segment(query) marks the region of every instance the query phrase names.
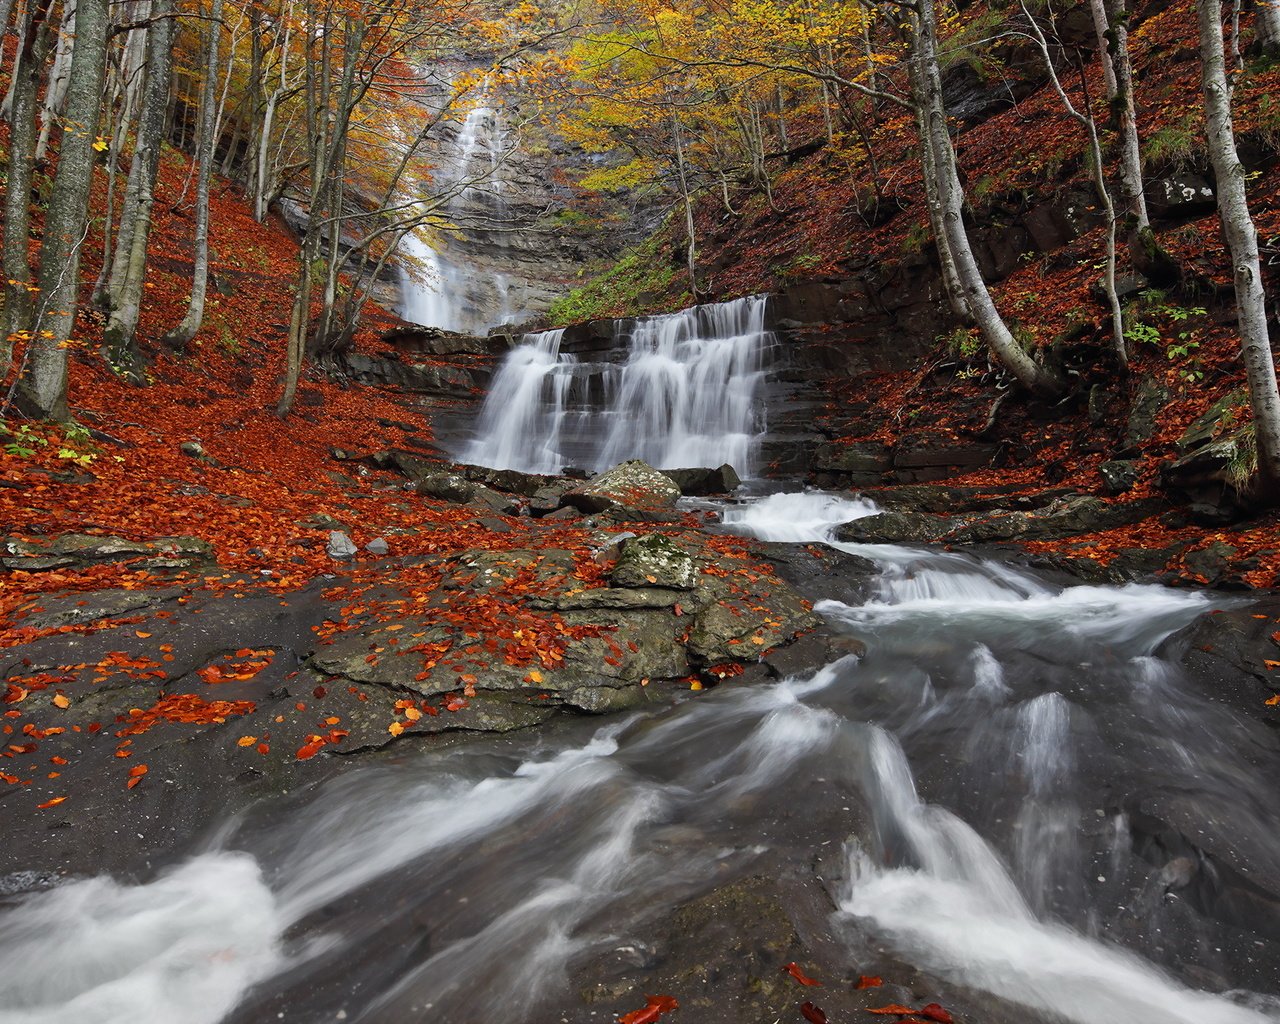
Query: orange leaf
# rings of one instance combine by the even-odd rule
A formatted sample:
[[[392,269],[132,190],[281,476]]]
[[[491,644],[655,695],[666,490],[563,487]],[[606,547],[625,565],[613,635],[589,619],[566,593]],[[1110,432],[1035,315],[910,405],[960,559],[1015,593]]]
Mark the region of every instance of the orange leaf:
[[[60,804],[69,798],[66,796],[58,796],[38,805],[37,804],[37,809],[46,809]]]
[[[135,630],[135,636],[142,639],[150,638],[152,635],[152,633],[139,630]]]
[[[143,763],[134,765],[130,768],[128,773],[130,777],[139,777],[146,774],[149,770],[148,764]]]
[[[1267,699],[1264,703],[1268,706],[1280,706],[1280,693]]]
[[[531,670],[526,677],[527,680],[534,683],[539,683],[543,682],[543,676],[538,670]]]
[[[298,749],[296,753],[296,759],[301,760],[306,760],[315,756],[323,747],[323,742],[313,742],[305,745]]]
[[[65,709],[69,707],[71,702],[69,698],[62,694],[56,694],[52,699],[52,703],[57,707],[61,709]]]
[[[822,983],[805,975],[799,966],[796,962],[790,962],[782,967],[782,971],[791,975],[796,981],[805,986],[821,986]]]
[[[953,1024],[953,1018],[949,1011],[936,1002],[926,1005],[917,1011],[918,1015],[938,1024]]]
[[[387,728],[387,731],[393,736],[399,736],[406,730],[403,724],[397,721],[392,721]]]
[[[270,748],[267,743],[259,743],[256,748],[257,752],[261,755],[265,755],[269,752]]]
[[[141,776],[137,776],[128,779],[126,785],[126,789],[131,789],[137,786],[142,781]]]
[[[678,1002],[673,996],[656,996],[646,995],[646,1006],[642,1009],[622,1015],[619,1019],[619,1024],[653,1024],[665,1013],[678,1008]]]
[[[247,747],[257,743],[257,737],[246,735],[241,737],[237,741],[237,745],[241,747]]]
[[[883,979],[878,976],[861,976],[854,988],[859,990],[877,987],[883,985]]]
[[[915,1011],[909,1007],[902,1006],[898,1004],[892,1004],[878,1008],[870,1008],[865,1011],[873,1014],[902,1016],[905,1015],[914,1015]]]

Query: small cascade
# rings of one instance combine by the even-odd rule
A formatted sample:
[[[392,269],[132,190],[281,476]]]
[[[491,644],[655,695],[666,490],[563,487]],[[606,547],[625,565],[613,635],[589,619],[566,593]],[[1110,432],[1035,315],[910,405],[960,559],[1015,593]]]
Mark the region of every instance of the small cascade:
[[[659,468],[731,465],[744,477],[755,471],[755,451],[766,424],[760,392],[773,336],[765,327],[765,297],[755,296],[638,320],[621,348],[596,361],[579,360],[562,350],[563,331],[529,335],[500,367],[482,412],[476,439],[460,454],[464,461],[502,469],[551,474],[569,466],[599,471],[629,459],[641,459]]]

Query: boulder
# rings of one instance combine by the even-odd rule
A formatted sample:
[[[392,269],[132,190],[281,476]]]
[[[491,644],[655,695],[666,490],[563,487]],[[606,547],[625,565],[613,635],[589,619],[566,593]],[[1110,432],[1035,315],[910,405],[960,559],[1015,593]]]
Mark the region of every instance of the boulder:
[[[930,543],[939,541],[964,521],[958,519],[925,513],[905,511],[888,511],[855,520],[837,527],[834,534],[836,540],[847,543]]]
[[[680,488],[669,478],[642,461],[632,460],[619,465],[566,492],[561,499],[561,506],[570,506],[589,513],[671,509],[681,496]]]
[[[893,468],[892,452],[888,446],[880,442],[857,442],[846,444],[835,442],[826,442],[818,446],[813,455],[812,465],[815,470],[844,473],[866,478],[863,482],[879,482],[880,476]]]
[[[1138,475],[1138,463],[1133,460],[1114,460],[1101,464],[1098,469],[1099,474],[1102,478],[1104,490],[1111,495],[1118,495],[1131,490],[1137,481]]]
[[[647,536],[629,539],[623,542],[619,561],[609,576],[611,584],[616,587],[641,587],[652,586],[682,590],[692,590],[698,585],[701,573],[698,565],[692,556],[661,534],[651,534]]]
[[[358,553],[358,548],[346,533],[337,530],[330,532],[326,550],[329,557],[335,560],[347,560],[355,557]]]
[[[731,493],[740,486],[741,480],[734,468],[726,463],[717,468],[695,468],[665,469],[660,472],[674,481],[684,495],[693,496],[717,495]]]
[[[1217,203],[1215,193],[1209,182],[1201,176],[1190,173],[1179,173],[1156,180],[1148,185],[1146,191],[1147,202],[1152,216],[1164,218],[1194,218],[1215,211]]]

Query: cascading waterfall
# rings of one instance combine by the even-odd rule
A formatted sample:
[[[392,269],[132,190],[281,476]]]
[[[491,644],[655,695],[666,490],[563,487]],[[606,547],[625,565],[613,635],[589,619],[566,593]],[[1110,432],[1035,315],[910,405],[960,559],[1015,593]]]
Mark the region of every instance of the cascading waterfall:
[[[628,963],[663,959],[642,944],[649,925],[695,895],[749,876],[814,877],[816,862],[833,887],[832,934],[847,937],[849,976],[882,954],[886,981],[969,1001],[962,1019],[985,1020],[982,992],[996,999],[990,1018],[1040,1024],[1277,1024],[1275,964],[1280,954],[1274,923],[1231,921],[1231,906],[1193,898],[1196,885],[1217,896],[1226,879],[1213,863],[1185,855],[1155,860],[1141,836],[1160,812],[1196,844],[1214,844],[1262,880],[1280,876],[1279,819],[1269,797],[1280,757],[1267,727],[1193,691],[1174,664],[1153,653],[1159,642],[1212,606],[1202,595],[1150,587],[1058,587],[1027,572],[955,553],[884,546],[835,545],[878,564],[871,602],[825,602],[830,622],[869,643],[865,658],[842,657],[807,677],[752,687],[730,684],[674,707],[596,725],[572,721],[556,732],[410,751],[256,807],[181,864],[136,885],[82,878],[0,907],[0,1024],[215,1024],[511,1020],[587,1024],[606,1015],[572,995],[580,964],[614,985]],[[793,493],[726,510],[733,529],[767,539],[827,541],[835,524],[875,511],[867,501]]]
[[[586,361],[562,351],[563,331],[528,335],[500,366],[482,412],[475,440],[460,453],[463,461],[497,468],[553,474],[568,466],[598,471],[629,459],[641,459],[661,469],[730,464],[743,476],[755,471],[755,452],[766,425],[761,390],[773,338],[765,326],[765,296],[754,296],[639,320],[626,338],[623,361]]]
[[[401,247],[420,271],[416,274],[401,270],[402,317],[408,321],[462,333],[481,334],[520,315],[509,276],[471,263],[449,235],[428,236],[426,229],[418,229],[402,238]],[[450,150],[441,157],[434,189],[457,189],[439,213],[450,222],[480,221],[480,231],[490,231],[508,221],[505,183],[501,167],[511,145],[500,113],[484,93],[463,119]]]

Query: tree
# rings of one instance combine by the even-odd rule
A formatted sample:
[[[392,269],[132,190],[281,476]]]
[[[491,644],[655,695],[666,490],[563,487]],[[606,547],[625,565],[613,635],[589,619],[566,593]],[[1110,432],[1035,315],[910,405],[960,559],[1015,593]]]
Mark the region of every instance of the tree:
[[[210,183],[216,152],[217,70],[223,0],[213,0],[208,28],[207,57],[209,73],[205,78],[201,94],[200,119],[197,152],[198,167],[192,289],[186,314],[182,322],[166,333],[163,339],[167,344],[179,349],[185,348],[200,328],[203,319],[209,272],[209,244]]]
[[[78,305],[80,259],[87,233],[88,208],[93,158],[97,141],[109,32],[108,0],[79,0],[75,24],[76,43],[67,88],[65,120],[61,138],[59,163],[48,208],[41,247],[39,313],[32,326],[22,389],[23,403],[37,416],[59,419],[67,418],[67,344],[75,327]]]
[[[1218,205],[1223,231],[1232,262],[1242,360],[1246,370],[1258,464],[1258,498],[1269,504],[1280,504],[1280,393],[1268,335],[1265,294],[1256,229],[1247,202],[1246,174],[1236,149],[1223,39],[1221,0],[1197,0],[1202,79],[1208,148],[1215,174]]]

